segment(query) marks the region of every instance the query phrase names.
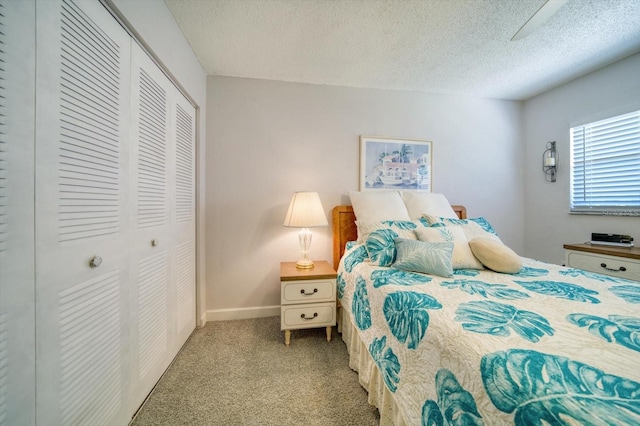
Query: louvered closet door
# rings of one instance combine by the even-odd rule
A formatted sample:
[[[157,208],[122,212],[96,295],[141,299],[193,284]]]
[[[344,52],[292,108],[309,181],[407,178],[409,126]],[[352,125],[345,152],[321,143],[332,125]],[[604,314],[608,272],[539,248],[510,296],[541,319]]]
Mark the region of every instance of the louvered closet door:
[[[175,143],[175,192],[173,233],[176,248],[175,265],[176,278],[174,292],[176,342],[176,351],[180,348],[195,328],[196,320],[195,304],[196,290],[195,272],[196,268],[195,257],[195,122],[195,108],[176,89],[174,92],[175,100],[173,104],[175,125],[173,127]]]
[[[34,112],[33,108],[35,69],[35,1],[24,1],[0,0],[0,274],[0,425],[31,425],[35,423],[35,392],[34,285],[34,177]]]
[[[36,190],[36,297],[37,413],[38,423],[45,425],[108,425],[127,424],[131,414],[129,367],[129,336],[128,204],[128,136],[130,68],[130,38],[98,1],[38,1],[37,15]]]
[[[173,187],[175,168],[173,157],[175,144],[170,136],[171,116],[170,97],[172,84],[143,51],[135,43],[132,49],[132,89],[130,146],[132,150],[131,165],[131,221],[133,228],[131,234],[131,267],[132,366],[133,397],[136,404],[141,404],[169,364],[174,354],[172,348],[174,337],[171,327],[173,293],[171,289],[175,274],[173,267],[175,252],[173,237],[170,231],[173,214],[171,206],[175,197]]]

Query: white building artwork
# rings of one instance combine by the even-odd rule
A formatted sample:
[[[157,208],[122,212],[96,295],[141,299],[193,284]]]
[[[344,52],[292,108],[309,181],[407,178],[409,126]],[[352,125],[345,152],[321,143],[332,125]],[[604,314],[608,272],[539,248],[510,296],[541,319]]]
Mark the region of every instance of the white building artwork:
[[[364,169],[364,189],[411,189],[431,191],[431,142],[390,143],[377,140],[367,140],[363,138],[362,146],[363,152],[361,157],[365,160]]]

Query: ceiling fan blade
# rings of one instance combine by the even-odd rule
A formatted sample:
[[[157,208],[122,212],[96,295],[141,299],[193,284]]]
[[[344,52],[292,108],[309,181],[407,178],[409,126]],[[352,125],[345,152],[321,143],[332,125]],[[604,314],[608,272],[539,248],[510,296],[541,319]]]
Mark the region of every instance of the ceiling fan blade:
[[[511,39],[512,42],[524,38],[533,32],[542,25],[559,9],[569,0],[547,0],[538,10],[519,30]]]

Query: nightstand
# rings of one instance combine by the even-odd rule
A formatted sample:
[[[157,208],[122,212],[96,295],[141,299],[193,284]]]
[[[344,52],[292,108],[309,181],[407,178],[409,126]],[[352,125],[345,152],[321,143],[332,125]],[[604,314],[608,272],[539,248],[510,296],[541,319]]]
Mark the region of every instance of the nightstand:
[[[296,262],[281,262],[280,267],[281,293],[281,328],[285,333],[285,346],[290,344],[291,330],[322,327],[326,327],[327,342],[331,340],[331,330],[336,322],[336,271],[325,261],[314,261],[314,267],[310,269],[296,269]]]
[[[564,244],[566,266],[626,279],[640,281],[640,248],[633,247],[629,248],[608,246],[602,246],[591,244]]]

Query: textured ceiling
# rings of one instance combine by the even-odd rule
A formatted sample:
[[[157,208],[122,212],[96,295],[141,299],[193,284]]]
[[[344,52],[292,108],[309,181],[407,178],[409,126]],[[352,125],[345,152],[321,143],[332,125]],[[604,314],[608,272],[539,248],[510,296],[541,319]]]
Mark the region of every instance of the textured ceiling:
[[[544,24],[526,38],[511,42],[511,38],[542,5],[545,0],[164,0],[168,6],[207,73],[215,75],[358,87],[408,90],[516,100],[526,99],[634,53],[640,51],[640,0],[569,0]]]

